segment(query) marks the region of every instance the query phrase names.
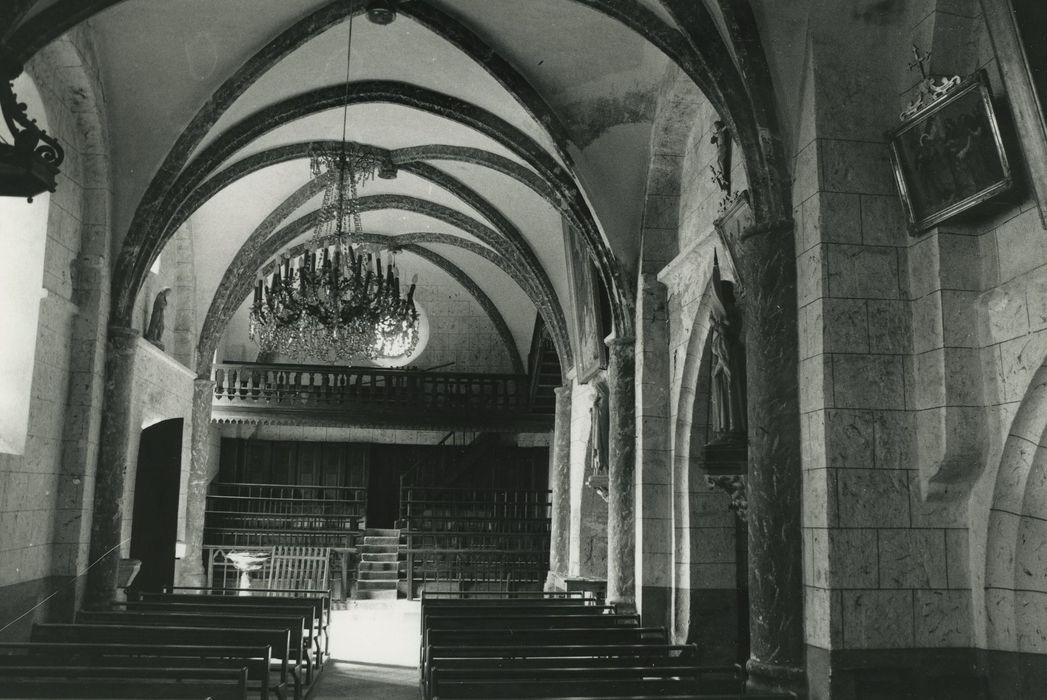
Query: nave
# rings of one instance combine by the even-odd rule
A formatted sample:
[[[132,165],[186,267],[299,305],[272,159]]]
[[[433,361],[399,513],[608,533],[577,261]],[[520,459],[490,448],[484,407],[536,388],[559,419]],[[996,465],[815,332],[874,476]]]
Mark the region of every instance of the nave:
[[[318,649],[341,616],[368,604],[413,607],[429,596],[506,596],[505,611],[459,621],[475,639],[502,633],[509,656],[436,660],[433,689],[475,683],[511,658],[545,671],[550,685],[603,659],[632,681],[658,667],[697,687],[825,700],[1041,700],[1047,680],[1047,77],[1047,2],[1030,0],[0,0],[0,641],[43,682],[46,667],[68,662],[52,693],[86,692],[90,678],[148,694],[214,682],[235,695],[268,684],[288,697],[323,690],[336,660],[368,674],[367,657]],[[506,613],[518,597],[581,592],[597,601],[569,622],[590,625],[561,639],[563,611]],[[669,656],[603,646],[639,635]],[[21,644],[101,644],[60,657]],[[673,667],[692,653],[699,667],[741,668],[723,676]],[[597,651],[577,657],[561,647],[572,634]],[[135,658],[124,679],[95,672]],[[408,666],[426,655],[416,637]],[[163,649],[126,655],[155,639]],[[200,653],[218,637],[227,651]]]

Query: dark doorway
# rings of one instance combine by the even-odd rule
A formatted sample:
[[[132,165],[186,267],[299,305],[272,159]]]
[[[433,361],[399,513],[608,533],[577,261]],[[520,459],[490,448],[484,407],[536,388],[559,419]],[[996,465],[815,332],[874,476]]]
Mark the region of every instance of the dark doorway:
[[[393,528],[398,517],[399,503],[399,471],[393,462],[376,458],[371,460],[368,488],[367,513],[366,524],[368,528]]]
[[[142,430],[136,474],[130,557],[142,561],[141,570],[132,584],[135,590],[157,590],[164,585],[173,585],[180,480],[183,418],[164,421]]]

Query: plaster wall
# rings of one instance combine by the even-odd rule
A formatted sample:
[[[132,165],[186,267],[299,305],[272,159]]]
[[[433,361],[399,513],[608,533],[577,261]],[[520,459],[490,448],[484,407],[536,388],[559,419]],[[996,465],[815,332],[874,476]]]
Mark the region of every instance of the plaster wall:
[[[135,355],[132,403],[132,424],[140,426],[140,430],[134,433],[129,451],[129,464],[137,464],[138,444],[142,430],[161,421],[176,418],[183,418],[181,453],[179,459],[181,467],[177,532],[180,539],[184,539],[187,489],[191,456],[191,422],[194,373],[172,357],[144,339],[139,339]],[[133,525],[134,498],[137,475],[137,469],[130,469],[126,476],[123,504],[121,547],[122,556],[128,556]]]
[[[193,238],[190,226],[186,224],[178,230],[165,247],[149,272],[138,295],[132,320],[132,327],[140,329],[144,335],[151,325],[156,297],[163,289],[170,289],[164,311],[163,351],[186,367],[191,367],[195,349],[195,332],[196,276],[193,265]]]

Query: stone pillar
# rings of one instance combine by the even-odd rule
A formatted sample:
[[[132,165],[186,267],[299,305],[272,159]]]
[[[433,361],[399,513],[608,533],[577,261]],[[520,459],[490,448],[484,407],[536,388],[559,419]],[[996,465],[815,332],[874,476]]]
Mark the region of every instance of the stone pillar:
[[[607,602],[626,610],[635,610],[635,513],[634,490],[636,429],[635,410],[635,339],[631,337],[607,339],[609,351],[607,375],[609,392],[608,519]]]
[[[84,602],[86,608],[105,608],[114,595],[121,555],[122,511],[127,470],[135,467],[129,452],[133,434],[138,428],[132,421],[135,353],[140,332],[131,328],[111,326],[108,335],[103,393],[103,405],[99,451],[94,492],[89,561]]]
[[[744,318],[748,390],[748,512],[751,657],[748,663],[749,687],[755,690],[787,690],[805,693],[805,667],[801,511],[802,480],[798,372],[798,317],[793,225],[791,221],[773,226],[752,226],[735,242],[734,256],[739,266]]]
[[[207,378],[197,378],[194,382],[194,387],[191,422],[191,459],[186,493],[185,514],[185,552],[179,567],[179,585],[202,586],[206,582],[202,556],[203,533],[207,491],[211,476],[210,453],[210,438],[214,381]]]
[[[572,385],[555,388],[556,401],[554,430],[551,459],[552,463],[550,488],[552,492],[552,508],[550,546],[550,568],[545,587],[546,591],[556,590],[556,576],[568,576],[570,556],[570,524],[571,506],[570,485],[571,469],[570,458],[571,436],[571,411]]]
[[[636,594],[637,606],[645,625],[672,628],[673,542],[674,538],[671,465],[669,460],[671,439],[670,432],[669,387],[671,382],[667,314],[667,289],[654,274],[642,273],[639,277],[637,296],[635,385],[636,389],[636,460],[634,497],[636,518],[635,549]]]

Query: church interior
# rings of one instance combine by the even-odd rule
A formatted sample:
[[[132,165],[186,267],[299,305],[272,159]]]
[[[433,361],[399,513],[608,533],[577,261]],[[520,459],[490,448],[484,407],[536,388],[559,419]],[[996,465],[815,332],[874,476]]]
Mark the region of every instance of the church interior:
[[[403,627],[411,697],[1033,700],[1047,684],[1047,58],[1047,9],[1037,0],[4,0],[0,6],[0,245],[0,697],[399,697],[384,691],[334,693],[340,634],[374,645],[382,626]]]

